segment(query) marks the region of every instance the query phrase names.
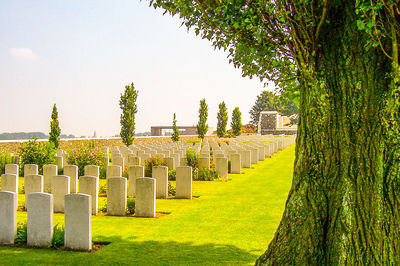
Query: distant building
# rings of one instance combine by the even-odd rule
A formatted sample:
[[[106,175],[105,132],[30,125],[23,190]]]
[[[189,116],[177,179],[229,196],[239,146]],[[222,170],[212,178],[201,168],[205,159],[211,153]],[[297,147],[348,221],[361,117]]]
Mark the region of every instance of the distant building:
[[[297,133],[297,126],[293,126],[287,127],[288,124],[290,124],[290,118],[285,116],[281,116],[277,111],[262,111],[260,114],[258,126],[258,133],[262,135],[272,134],[276,135],[283,134],[288,135],[292,135]]]
[[[151,136],[166,136],[171,135],[172,130],[172,126],[152,126],[151,129]],[[179,131],[180,135],[197,135],[197,127],[195,126],[178,126]]]

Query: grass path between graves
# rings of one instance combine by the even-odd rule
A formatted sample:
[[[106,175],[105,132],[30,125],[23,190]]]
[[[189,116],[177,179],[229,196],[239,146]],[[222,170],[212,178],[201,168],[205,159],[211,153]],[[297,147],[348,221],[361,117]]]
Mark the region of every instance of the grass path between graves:
[[[263,161],[249,169],[242,169],[245,174],[235,175],[229,175],[230,181],[202,182],[198,181],[193,183],[193,194],[201,197],[190,200],[157,200],[157,212],[170,212],[170,214],[158,219],[126,217],[117,217],[105,216],[92,218],[92,233],[94,241],[111,241],[109,245],[94,253],[6,247],[0,247],[0,265],[11,264],[15,265],[28,264],[72,264],[76,265],[129,264],[152,265],[241,265],[254,264],[255,260],[264,252],[273,236],[282,216],[288,192],[291,186],[294,157],[294,144],[286,149]],[[54,224],[63,223],[64,218],[62,214],[54,214]],[[18,223],[26,219],[26,212],[18,212]]]

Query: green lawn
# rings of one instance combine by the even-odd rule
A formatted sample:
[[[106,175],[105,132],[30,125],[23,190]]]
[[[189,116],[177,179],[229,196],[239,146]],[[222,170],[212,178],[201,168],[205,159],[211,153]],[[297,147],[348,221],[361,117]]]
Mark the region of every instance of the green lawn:
[[[110,241],[111,244],[93,253],[5,247],[0,247],[0,264],[58,264],[142,264],[178,265],[197,264],[201,265],[224,264],[233,265],[254,264],[255,260],[264,252],[273,236],[281,218],[289,189],[291,184],[294,156],[294,144],[288,148],[267,159],[250,169],[243,169],[244,174],[238,175],[229,175],[230,181],[226,182],[219,181],[205,182],[196,181],[193,185],[193,194],[201,197],[190,200],[157,200],[157,211],[171,213],[158,219],[102,216],[92,218],[92,233],[94,241]],[[63,223],[63,214],[54,214],[54,224]],[[18,222],[23,221],[26,217],[26,212],[18,212]]]

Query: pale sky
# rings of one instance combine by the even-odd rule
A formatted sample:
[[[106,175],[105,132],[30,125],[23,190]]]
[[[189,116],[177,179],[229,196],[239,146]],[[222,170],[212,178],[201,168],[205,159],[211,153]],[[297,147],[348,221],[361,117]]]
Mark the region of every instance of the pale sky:
[[[113,1],[52,0],[47,1],[31,0],[19,1],[0,0],[0,132],[40,131],[48,134],[52,104],[57,104],[62,134],[69,134],[91,136],[95,130],[98,136],[111,136],[120,133],[120,119],[119,98],[126,85],[133,82],[139,92],[136,119],[136,132],[150,131],[152,125],[171,125],[174,112],[179,124],[188,126],[197,124],[200,99],[205,98],[209,108],[208,125],[216,129],[218,104],[223,101],[227,104],[229,118],[235,105],[241,109],[243,125],[250,120],[249,111],[258,96],[265,88],[257,78],[243,78],[240,71],[228,63],[227,54],[214,49],[209,41],[203,40],[182,26],[180,20],[167,15],[162,16],[162,11],[148,7],[148,1],[119,0]]]

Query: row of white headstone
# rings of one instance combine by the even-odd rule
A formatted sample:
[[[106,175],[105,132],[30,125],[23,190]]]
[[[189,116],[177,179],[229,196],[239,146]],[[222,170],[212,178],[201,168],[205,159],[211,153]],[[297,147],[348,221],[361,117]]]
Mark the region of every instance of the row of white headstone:
[[[78,167],[71,165],[64,167],[64,175],[55,175],[57,172],[57,166],[53,165],[49,165],[43,169],[48,168],[54,169],[53,176],[49,177],[51,181],[51,189],[46,191],[44,188],[44,175],[37,175],[37,165],[29,165],[25,170],[32,169],[36,169],[36,174],[26,175],[24,189],[26,195],[37,192],[51,192],[53,195],[53,206],[54,212],[63,213],[65,204],[64,199],[65,195],[78,192]],[[121,176],[121,166],[109,166],[107,178],[107,211],[108,215],[124,215],[126,208],[126,196],[140,197],[141,190],[136,187],[136,179],[144,177],[144,167],[136,165],[128,167],[129,185],[129,190],[127,190],[128,179]],[[79,178],[79,192],[92,196],[92,213],[96,216],[98,209],[99,181],[99,167],[94,165],[89,165],[84,168],[85,175]],[[192,168],[185,166],[176,168],[176,198],[188,199],[192,199]],[[156,198],[168,198],[168,166],[154,166],[152,176],[156,182]],[[2,175],[1,183],[3,191],[8,191],[16,193],[18,198],[18,175],[9,173],[9,169],[15,169],[15,165],[6,165],[6,174]],[[136,204],[139,209],[141,208],[140,202]],[[154,205],[151,201],[150,205]]]
[[[65,212],[65,246],[70,249],[91,250],[91,214],[96,214],[98,208],[99,166],[85,166],[85,176],[79,177],[79,190],[80,194],[76,194],[78,183],[78,167],[70,165],[64,166],[64,175],[57,175],[57,165],[46,165],[43,169],[43,176],[37,174],[37,165],[25,165],[25,180],[26,206],[28,214],[28,245],[44,245],[51,239],[52,231],[52,212]],[[168,166],[156,166],[152,168],[153,178],[144,177],[144,167],[140,165],[133,165],[128,168],[129,184],[129,192],[127,188],[127,178],[121,177],[123,166],[117,165],[107,166],[107,215],[125,215],[127,195],[136,197],[136,206],[135,215],[139,217],[154,217],[156,208],[156,198],[168,198]],[[241,167],[251,167],[251,164],[261,161],[294,142],[294,137],[282,138],[262,141],[258,138],[245,138],[245,141],[238,139],[231,141],[229,145],[222,141],[219,146],[215,141],[205,142],[203,146],[197,145],[191,147],[201,154],[199,162],[199,168],[210,168],[210,146],[213,151],[216,170],[220,176],[227,178],[228,174],[228,157],[231,161],[231,173],[240,173]],[[2,193],[0,197],[0,212],[10,218],[0,219],[0,240],[0,244],[9,244],[14,241],[16,224],[16,209],[18,198],[18,165],[6,165],[6,173],[2,177]],[[192,199],[192,168],[187,166],[176,167],[176,197]],[[141,152],[149,147],[143,145],[139,151],[125,150],[129,162],[139,164]],[[119,160],[116,152],[120,149],[114,149],[114,162]],[[52,194],[43,193],[43,189],[50,187]],[[161,150],[161,154],[167,155],[168,150]],[[182,152],[186,148],[184,144],[180,146]],[[79,236],[73,233],[79,231]],[[244,160],[240,160],[243,154]]]
[[[140,144],[132,145],[128,147],[124,146],[113,146],[111,153],[111,160],[113,163],[113,165],[118,165],[124,168],[127,164],[128,166],[135,165],[140,165],[144,166],[147,159],[157,156],[165,159],[170,170],[180,166],[184,166],[184,160],[186,153],[186,148],[191,145],[183,142],[174,143],[170,142],[171,143],[166,143]],[[107,147],[104,152],[108,154],[109,152]]]
[[[67,249],[76,250],[84,250],[88,251],[92,249],[91,224],[91,199],[90,195],[74,193],[74,194],[65,195],[65,216],[64,239],[64,245]],[[35,247],[47,247],[53,238],[53,194],[38,192],[29,194],[26,198],[27,206],[27,245]],[[6,191],[0,191],[0,245],[13,245],[17,231],[17,214],[15,206],[17,201],[17,193]]]

